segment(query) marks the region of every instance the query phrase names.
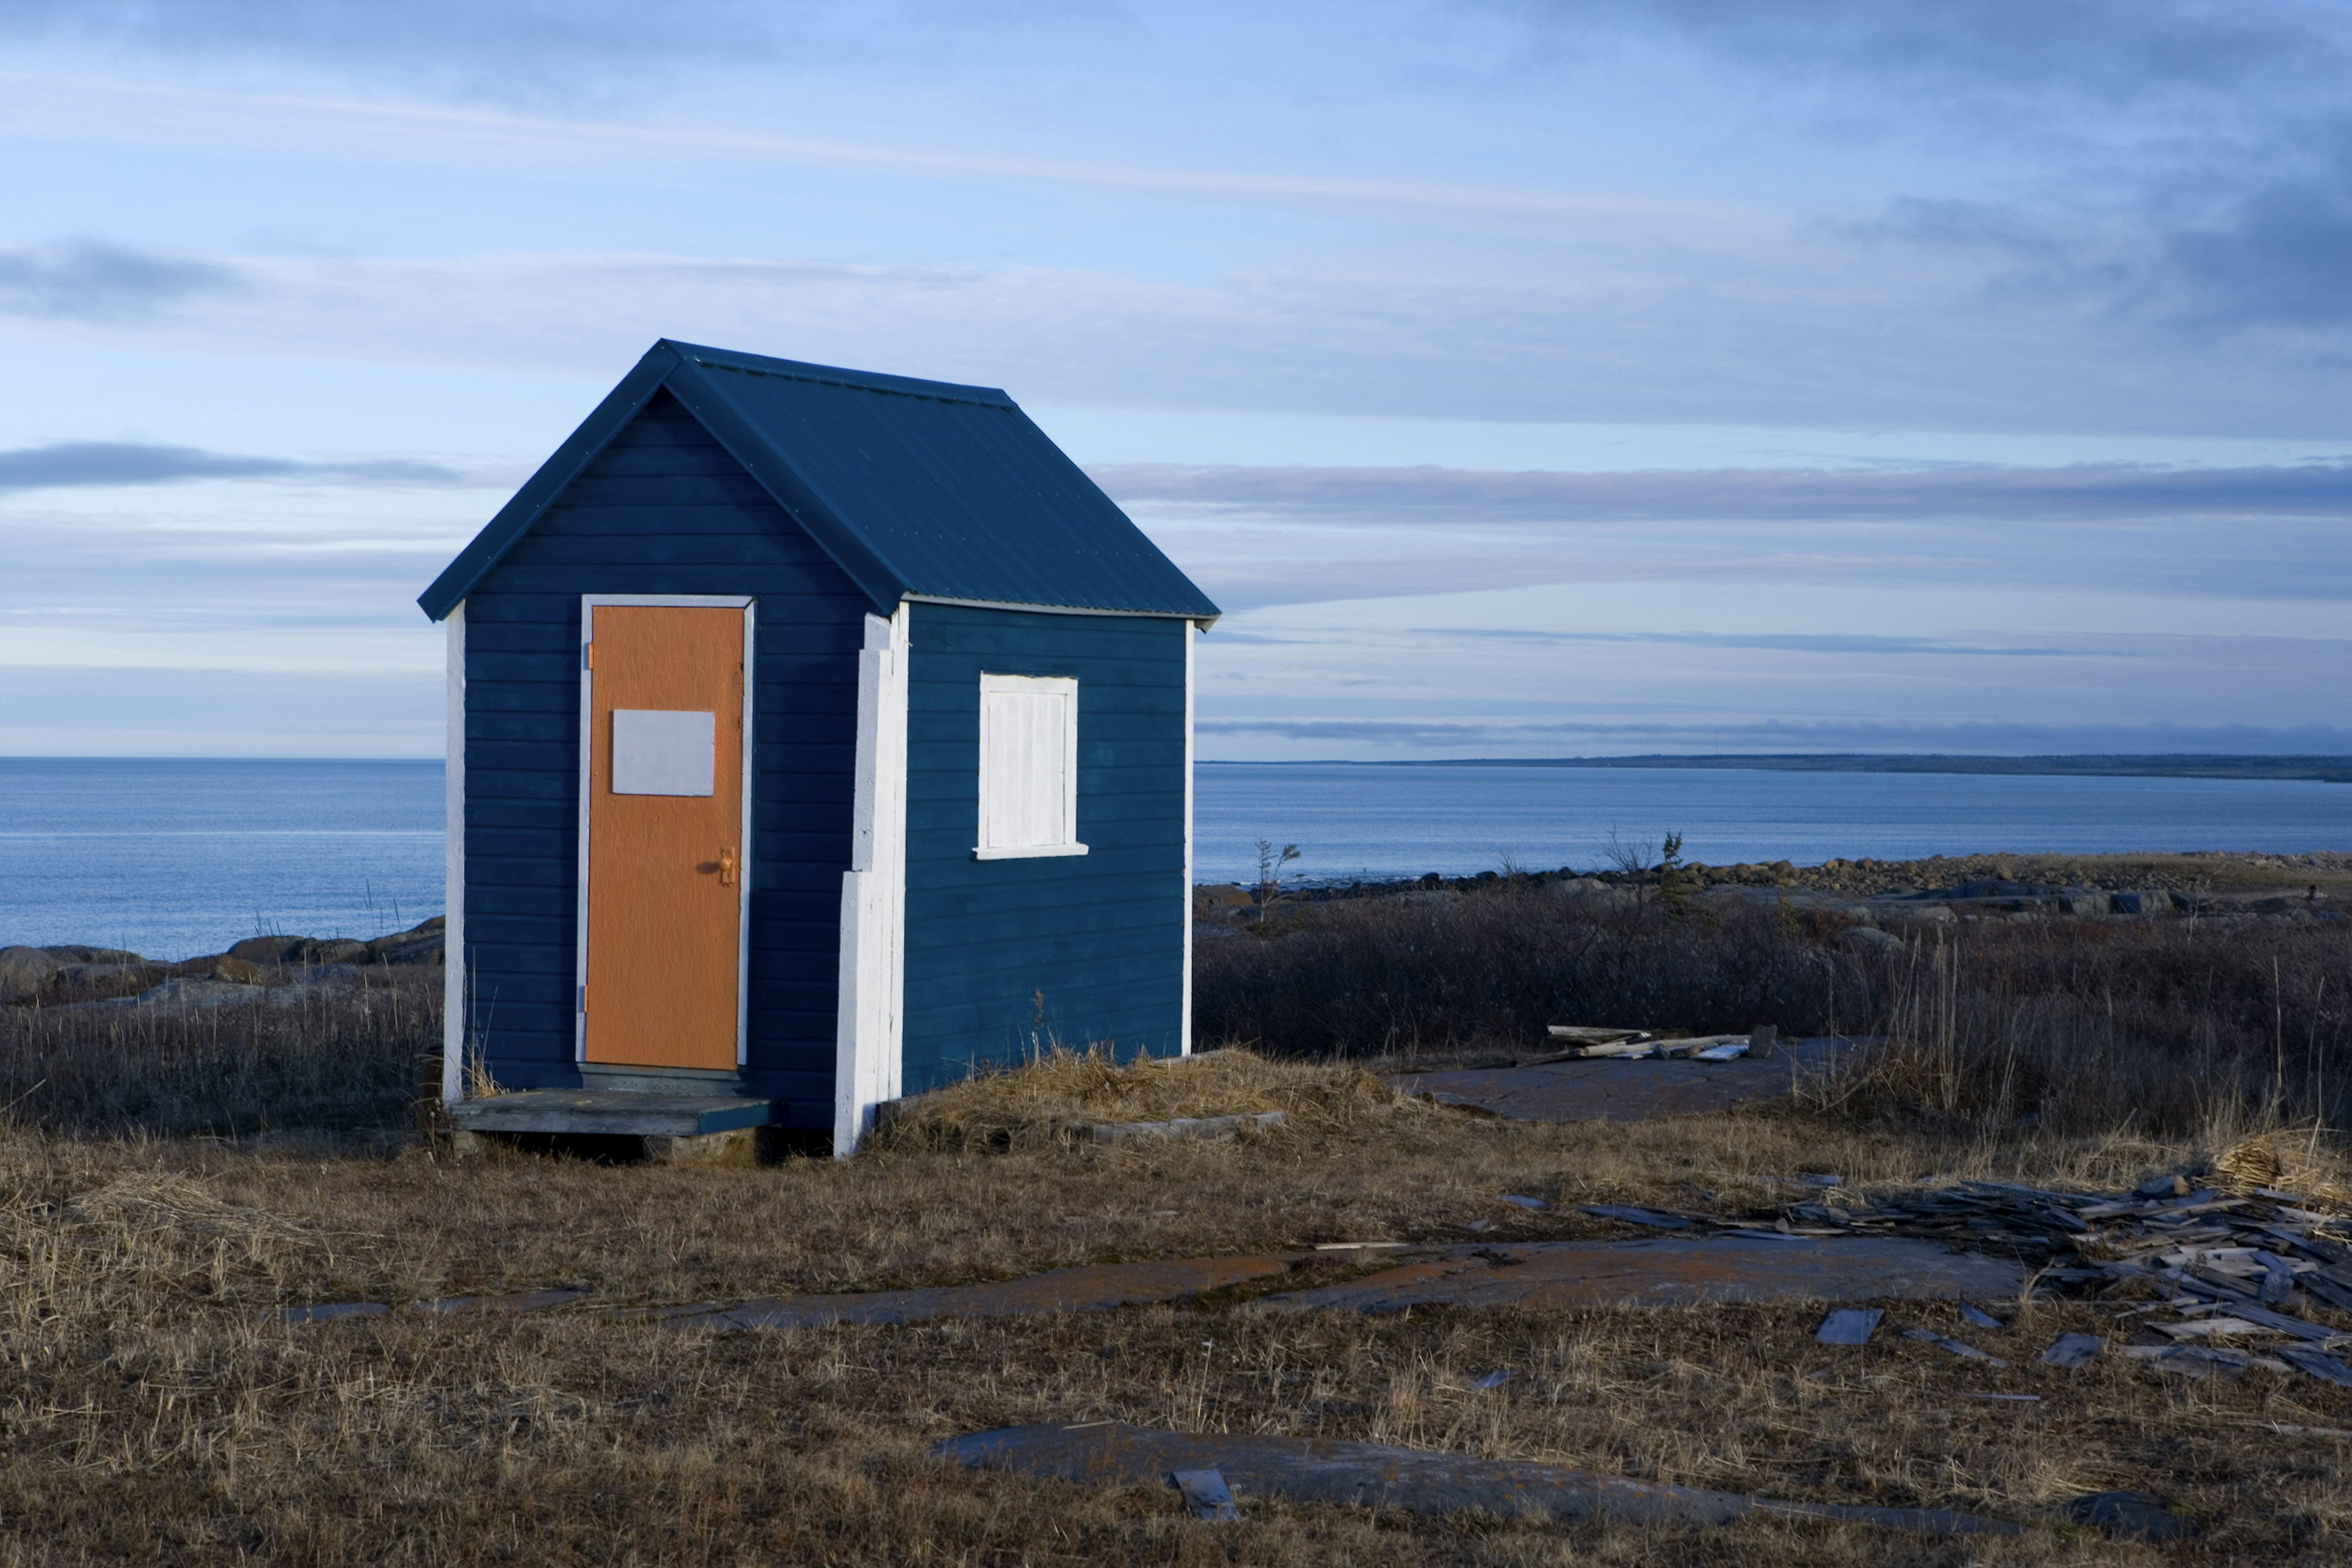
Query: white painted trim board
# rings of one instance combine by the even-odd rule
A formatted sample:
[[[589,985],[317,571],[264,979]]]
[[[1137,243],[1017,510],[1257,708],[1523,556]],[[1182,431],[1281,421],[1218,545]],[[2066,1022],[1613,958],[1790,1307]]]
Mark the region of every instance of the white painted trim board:
[[[446,731],[445,752],[445,1007],[441,1093],[445,1105],[457,1105],[464,1094],[467,1037],[467,963],[465,942],[466,824],[466,603],[461,600],[446,617],[445,676]]]
[[[844,875],[840,910],[834,1145],[836,1157],[847,1157],[872,1129],[876,1108],[902,1093],[908,684],[910,607],[902,602],[887,620],[868,615],[859,664],[856,749],[853,787],[852,867]]]
[[[1192,1052],[1193,969],[1194,657],[1195,626],[1188,623],[1180,631],[1184,646],[1182,873],[1181,878],[1181,997],[1180,1017],[1180,1053],[1188,1056]]]

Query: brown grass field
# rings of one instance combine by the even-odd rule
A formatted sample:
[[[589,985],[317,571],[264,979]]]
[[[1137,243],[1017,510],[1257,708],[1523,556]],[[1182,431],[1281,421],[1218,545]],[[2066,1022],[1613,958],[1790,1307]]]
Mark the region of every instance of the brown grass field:
[[[1959,932],[1879,973],[1847,1026],[1892,1022],[1896,1035],[1864,1074],[1809,1102],[1648,1125],[1519,1125],[1397,1100],[1351,1062],[1236,1053],[1123,1072],[1069,1054],[939,1097],[854,1161],[796,1159],[751,1170],[610,1164],[512,1153],[459,1165],[407,1131],[406,1090],[438,1030],[430,974],[379,976],[304,1015],[0,1012],[0,1081],[17,1103],[0,1145],[0,1552],[8,1563],[2341,1563],[2352,1554],[2352,1392],[2254,1370],[2238,1383],[2186,1381],[2109,1356],[2068,1374],[2031,1364],[2055,1331],[2129,1332],[2092,1304],[2023,1300],[2008,1331],[1968,1331],[2012,1365],[1983,1371],[1890,1331],[1956,1323],[1946,1306],[1899,1307],[1862,1352],[1815,1345],[1816,1306],[1255,1317],[1216,1302],[1072,1317],[711,1335],[629,1320],[625,1307],[1003,1278],[1086,1261],[1265,1251],[1324,1241],[1509,1237],[1630,1234],[1557,1206],[1600,1200],[1737,1210],[1773,1201],[1778,1175],[1834,1170],[1857,1185],[1969,1175],[2112,1186],[2260,1138],[2304,1188],[2344,1188],[2352,1163],[2296,1094],[2341,1058],[2352,943],[2340,928],[2181,923],[2138,936],[2062,924]],[[925,1457],[941,1436],[1017,1422],[1118,1419],[1168,1427],[1332,1436],[1550,1462],[1791,1499],[1948,1507],[2029,1521],[2081,1491],[2129,1486],[2165,1494],[2205,1528],[2199,1541],[2158,1548],[2040,1526],[2013,1540],[1937,1540],[1855,1526],[1761,1520],[1708,1531],[1392,1513],[1248,1500],[1239,1527],[1195,1522],[1166,1488],[1094,1489],[954,1469]],[[1847,962],[1832,931],[1693,932],[1653,912],[1612,938],[1691,963]],[[1066,1121],[1281,1107],[1283,1129],[1240,1143],[1093,1147],[1055,1136]],[[411,1301],[562,1286],[595,1291],[583,1307],[528,1316],[420,1312],[288,1328],[275,1310],[331,1300]],[[1388,994],[1454,1026],[1401,1042],[1425,1054],[1500,1037],[1495,1020],[1412,994],[1423,959],[1397,949]],[[1445,937],[1459,963],[1536,917],[1460,901]],[[1273,965],[1305,927],[1204,947],[1203,998],[1214,963]],[[2103,1083],[2138,1081],[2138,1096],[2056,1095],[2067,1048]],[[2287,998],[2304,975],[2329,980],[2296,1054]],[[2273,973],[2280,982],[2259,1006],[2230,977]],[[1505,1191],[1555,1200],[1539,1214],[1497,1205]],[[1483,1394],[1470,1380],[1506,1365],[1523,1375]],[[1969,1399],[2032,1391],[2036,1405]]]

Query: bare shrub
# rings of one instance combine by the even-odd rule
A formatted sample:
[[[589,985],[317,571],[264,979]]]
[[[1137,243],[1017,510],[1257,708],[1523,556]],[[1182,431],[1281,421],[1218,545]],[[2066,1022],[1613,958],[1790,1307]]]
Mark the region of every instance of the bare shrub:
[[[439,1051],[442,972],[421,967],[362,971],[344,983],[257,990],[253,1001],[207,1006],[135,1005],[0,1008],[0,1102],[20,1124],[83,1131],[226,1135],[295,1126],[352,1131],[390,1131],[405,1123],[415,1098],[422,1058]]]
[[[1887,1047],[1870,1058],[1858,1089],[1888,1100],[1995,1125],[2030,1116],[2063,1131],[2201,1132],[2216,1138],[2291,1123],[2343,1128],[2352,1115],[2352,931],[2340,925],[2200,920],[2156,922],[1985,923],[1920,942],[1885,962]]]
[[[1791,1034],[1874,1027],[1890,1005],[1885,973],[1829,942],[1845,921],[1784,909],[1743,909],[1679,920],[1662,909],[1560,898],[1542,889],[1501,886],[1474,894],[1329,900],[1246,939],[1201,943],[1195,953],[1196,1031],[1201,1038],[1247,1042],[1274,1056],[1387,1057],[1470,1049],[1528,1049],[1543,1041],[1547,1024],[1576,1022],[1693,1031],[1744,1030],[1769,1022]]]

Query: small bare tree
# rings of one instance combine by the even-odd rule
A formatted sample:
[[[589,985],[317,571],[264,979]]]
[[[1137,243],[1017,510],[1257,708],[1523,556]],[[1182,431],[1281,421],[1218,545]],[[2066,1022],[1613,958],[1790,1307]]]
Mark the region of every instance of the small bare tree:
[[[1281,868],[1300,858],[1301,851],[1296,844],[1286,845],[1277,849],[1270,839],[1262,837],[1256,840],[1257,856],[1256,906],[1263,908],[1270,904],[1279,893],[1282,878]]]

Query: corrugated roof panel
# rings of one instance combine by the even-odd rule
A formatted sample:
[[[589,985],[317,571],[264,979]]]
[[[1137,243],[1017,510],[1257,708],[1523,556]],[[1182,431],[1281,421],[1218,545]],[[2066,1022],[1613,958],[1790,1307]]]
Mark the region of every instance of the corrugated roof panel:
[[[812,497],[865,544],[902,593],[989,602],[1209,617],[1219,610],[1011,400],[993,391],[839,372],[674,345],[706,374],[700,378],[793,471]]]
[[[783,361],[662,340],[419,598],[432,617],[440,620],[530,528],[586,463],[663,387],[681,399],[881,607],[908,595],[1213,619],[1216,607],[1002,391]]]

